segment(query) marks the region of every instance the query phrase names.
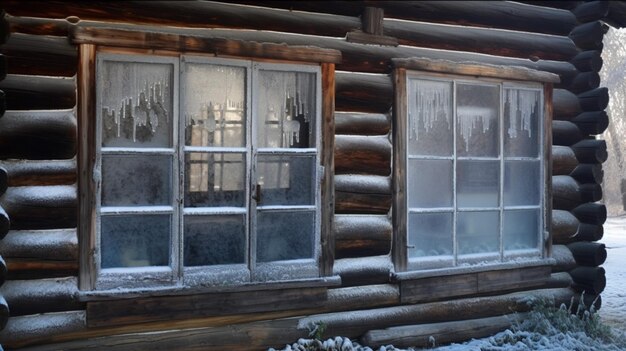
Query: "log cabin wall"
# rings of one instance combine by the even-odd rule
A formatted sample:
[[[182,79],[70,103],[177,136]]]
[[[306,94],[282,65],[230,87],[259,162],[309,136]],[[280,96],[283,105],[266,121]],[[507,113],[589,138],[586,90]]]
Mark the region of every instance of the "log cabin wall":
[[[593,138],[607,127],[607,91],[598,84],[607,2],[565,2],[568,8],[554,8],[540,1],[530,5],[512,2],[365,1],[319,2],[241,1],[237,4],[210,2],[162,2],[88,3],[51,1],[34,5],[21,1],[6,1],[1,51],[8,74],[0,84],[7,111],[0,119],[0,166],[6,171],[4,195],[0,199],[1,235],[0,254],[6,260],[7,281],[0,289],[10,308],[8,323],[0,335],[0,341],[6,349],[31,348],[97,349],[105,344],[115,350],[188,345],[238,350],[277,347],[307,335],[307,326],[322,322],[329,328],[324,336],[345,335],[375,345],[400,341],[389,327],[413,325],[415,345],[428,337],[427,326],[471,318],[476,328],[456,337],[479,337],[478,326],[505,327],[506,322],[494,317],[528,308],[523,301],[525,296],[552,297],[564,302],[584,290],[592,301],[604,289],[605,246],[595,242],[600,239],[607,209],[596,203],[601,197],[602,162],[606,159],[606,144]],[[67,40],[72,27],[85,23],[122,28],[179,32],[203,36],[294,45],[309,45],[341,51],[343,59],[336,67],[334,273],[341,277],[342,286],[328,290],[327,300],[320,306],[264,313],[235,314],[121,326],[87,327],[86,304],[78,299],[78,267],[76,155],[80,137],[76,129],[76,98],[77,48]],[[552,216],[553,256],[557,262],[549,280],[508,286],[451,297],[445,289],[456,289],[455,280],[441,286],[442,294],[415,301],[402,300],[400,285],[390,280],[393,267],[389,254],[392,240],[391,203],[392,147],[390,137],[393,90],[391,58],[420,57],[526,67],[556,73],[562,80],[554,89],[553,156],[553,209]],[[151,338],[145,332],[160,331],[160,338]],[[3,302],[4,322],[9,310]]]

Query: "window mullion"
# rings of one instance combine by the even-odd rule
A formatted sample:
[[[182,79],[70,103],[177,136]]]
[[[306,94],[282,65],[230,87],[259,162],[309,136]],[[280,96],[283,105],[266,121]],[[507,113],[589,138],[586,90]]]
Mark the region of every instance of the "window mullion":
[[[504,202],[503,198],[504,194],[504,181],[505,177],[504,172],[505,171],[504,140],[505,136],[504,131],[505,128],[504,123],[505,118],[504,117],[504,90],[501,83],[499,86],[500,90],[500,96],[499,123],[500,127],[499,134],[500,172],[499,201],[499,242],[500,260],[503,261],[504,257],[504,238],[503,234],[504,224]]]
[[[453,199],[453,225],[452,229],[453,233],[453,266],[457,266],[458,260],[457,226],[458,211],[457,204],[457,157],[458,159],[457,150],[457,123],[458,125],[457,116],[457,83],[454,79],[452,88],[453,92],[452,96],[453,132],[453,170],[452,181],[453,187],[452,191]]]
[[[257,218],[256,201],[252,201],[252,192],[256,189],[257,181],[257,165],[256,144],[258,136],[256,128],[252,121],[258,118],[255,108],[258,103],[258,97],[251,93],[257,89],[257,84],[258,64],[250,62],[248,67],[246,97],[248,102],[246,111],[247,117],[246,123],[247,127],[247,140],[246,147],[248,151],[246,156],[247,160],[246,174],[247,178],[246,207],[248,210],[248,217],[246,235],[247,233],[247,263],[251,280],[256,267],[256,248],[257,242],[256,238],[257,226]]]

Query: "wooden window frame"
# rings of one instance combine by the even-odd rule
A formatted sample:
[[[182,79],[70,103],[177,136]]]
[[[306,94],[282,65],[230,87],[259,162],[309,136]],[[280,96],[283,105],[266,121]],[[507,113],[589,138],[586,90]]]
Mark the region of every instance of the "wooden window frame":
[[[334,206],[334,80],[334,65],[342,60],[339,51],[309,47],[293,47],[277,44],[246,42],[217,38],[143,32],[130,30],[83,27],[79,25],[73,28],[70,38],[79,47],[79,66],[77,79],[78,91],[78,129],[81,136],[78,154],[78,187],[79,197],[78,230],[80,254],[79,265],[79,289],[87,293],[85,299],[97,299],[101,296],[114,296],[123,297],[127,294],[97,289],[97,283],[99,275],[97,262],[98,242],[96,237],[98,217],[97,207],[98,181],[94,171],[98,155],[99,146],[94,142],[97,138],[96,107],[96,64],[98,52],[154,54],[168,56],[194,55],[256,61],[261,65],[274,65],[287,64],[312,65],[320,76],[316,94],[319,104],[316,172],[320,181],[317,193],[318,199],[317,211],[316,252],[315,264],[318,278],[302,279],[295,277],[293,281],[263,282],[234,282],[232,286],[225,288],[236,290],[249,285],[254,290],[270,288],[283,289],[290,286],[323,286],[336,285],[339,281],[331,277],[334,258],[333,220]],[[178,294],[191,288],[174,280],[174,284],[162,285],[155,288],[165,294],[172,293]],[[224,287],[212,286],[191,289],[196,293],[207,291],[223,291]],[[137,288],[127,293],[135,294],[142,289]]]
[[[543,101],[543,114],[540,156],[542,177],[541,220],[542,224],[538,234],[539,238],[539,255],[526,256],[528,266],[543,261],[548,265],[551,261],[551,236],[550,231],[551,215],[551,140],[552,102],[552,84],[558,82],[558,76],[552,74],[519,67],[507,67],[470,63],[461,63],[439,60],[413,58],[411,59],[394,59],[394,104],[392,126],[393,152],[393,169],[392,184],[394,196],[392,213],[394,226],[392,248],[392,256],[396,272],[400,272],[399,279],[412,279],[411,270],[421,277],[425,274],[434,276],[450,271],[458,271],[457,260],[458,255],[454,252],[454,261],[452,266],[420,266],[408,259],[408,192],[407,169],[408,145],[408,101],[407,96],[408,82],[410,78],[419,78],[441,80],[451,82],[455,80],[477,84],[500,85],[500,101],[502,101],[502,90],[510,85],[527,86],[534,83],[542,91]],[[508,264],[501,246],[498,257],[487,269],[497,269]],[[499,145],[498,159],[501,167],[503,162],[502,145]],[[500,223],[502,220],[502,199],[499,199]],[[455,219],[458,211],[455,204],[452,211]],[[502,226],[500,225],[499,237],[502,238]],[[500,184],[500,198],[504,185]],[[502,117],[503,105],[498,116]],[[502,183],[503,174],[499,174]],[[456,150],[452,158],[456,158]],[[452,236],[456,237],[455,229]],[[498,138],[503,139],[500,133]]]

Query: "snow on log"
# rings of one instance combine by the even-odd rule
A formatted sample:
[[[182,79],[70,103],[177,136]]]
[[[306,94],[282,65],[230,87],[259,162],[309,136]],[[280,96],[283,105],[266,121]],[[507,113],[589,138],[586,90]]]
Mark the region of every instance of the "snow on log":
[[[75,186],[41,186],[13,187],[9,188],[2,198],[0,198],[0,203],[6,211],[11,219],[11,229],[42,229],[65,228],[72,228],[76,226],[76,215],[77,205],[76,190]]]
[[[9,74],[4,80],[0,81],[0,88],[6,93],[6,106],[8,110],[39,110],[62,109],[70,109],[74,107],[76,102],[76,90],[75,83],[73,78],[67,78],[40,76],[19,75]]]
[[[556,262],[554,266],[552,266],[552,272],[567,272],[577,267],[577,263],[572,253],[568,247],[564,245],[552,245],[552,257]]]
[[[607,256],[607,251],[604,243],[599,243],[582,241],[567,244],[568,249],[572,252],[577,264],[583,266],[599,266],[603,264],[606,260]]]
[[[384,255],[380,256],[376,256],[353,258],[336,259],[333,268],[333,273],[340,276],[342,280],[342,287],[367,285],[376,284],[384,284],[389,282],[390,274],[393,269],[393,265],[389,255]]]
[[[595,21],[580,25],[576,27],[570,32],[568,36],[575,44],[579,48],[583,50],[600,50],[602,47],[602,42],[605,32],[603,25],[600,21]]]
[[[385,135],[389,133],[391,125],[390,116],[386,114],[364,113],[354,112],[335,112],[335,130],[336,134],[355,135]]]
[[[584,112],[569,120],[576,124],[582,133],[586,134],[595,135],[603,133],[607,129],[609,121],[607,113],[604,111],[592,111],[588,112]]]
[[[66,159],[74,157],[77,147],[77,124],[72,110],[39,110],[35,111],[8,111],[0,120],[0,158],[29,159]]]
[[[391,206],[391,185],[389,177],[365,175],[335,175],[335,212],[343,214],[387,214]]]
[[[78,247],[76,229],[51,229],[49,230],[11,230],[7,235],[0,243],[0,254],[6,258],[23,258],[53,261],[78,261]]]
[[[576,143],[581,140],[585,137],[580,131],[576,124],[569,121],[557,120],[552,120],[552,131],[553,145],[569,146]]]
[[[16,348],[31,344],[38,341],[49,340],[49,338],[62,336],[67,334],[86,329],[86,314],[84,310],[78,311],[60,312],[11,317],[6,326],[0,333],[0,342],[4,347],[11,348]]]
[[[595,203],[585,203],[573,209],[572,212],[581,222],[599,225],[603,224],[606,221],[607,215],[606,205]]]
[[[391,144],[387,136],[366,136],[344,135],[335,135],[335,174],[368,174],[373,175],[388,176],[391,171]]]
[[[391,245],[392,225],[388,216],[382,215],[335,215],[335,223],[334,227],[335,237],[335,257],[339,258],[369,256],[381,255],[389,253]]]
[[[596,72],[591,71],[589,72],[582,72],[575,76],[567,88],[570,91],[574,93],[580,93],[594,89],[599,87],[600,83],[600,75]]]
[[[552,175],[568,175],[575,169],[578,164],[578,161],[574,152],[570,147],[564,146],[560,146],[552,145],[552,158],[553,162]]]
[[[590,1],[588,2],[584,2],[578,5],[571,11],[579,22],[584,23],[601,20],[608,14],[609,8],[609,1]]]
[[[12,160],[0,161],[0,165],[6,169],[8,174],[8,185],[13,187],[22,186],[45,185],[68,185],[76,183],[77,171],[75,158],[68,160]]]
[[[363,112],[386,113],[390,110],[393,102],[393,87],[391,79],[388,75],[372,74],[362,74],[358,73],[337,71],[335,75],[335,80],[336,98],[335,107],[337,111],[350,111]]]
[[[552,177],[553,197],[553,208],[561,210],[571,210],[573,209],[582,203],[599,201],[602,197],[602,189],[600,185],[594,183],[580,184],[570,176],[562,175],[558,175]]]
[[[580,163],[586,163],[595,164],[602,163],[606,161],[608,157],[606,142],[605,140],[595,139],[585,139],[571,146],[577,158]]]
[[[600,50],[589,50],[578,53],[572,60],[568,61],[577,68],[577,70],[581,72],[589,72],[587,71],[599,72],[603,65],[603,61]]]
[[[577,234],[580,224],[578,220],[571,212],[563,210],[553,210],[552,213],[552,227],[551,225],[553,244],[560,244],[568,242]]]
[[[70,44],[66,37],[58,37],[13,33],[7,43],[0,47],[0,52],[6,55],[10,69],[12,74],[24,74],[31,75],[71,77],[75,75],[77,70],[77,52],[76,47]]]
[[[574,289],[596,295],[600,294],[606,286],[606,277],[604,268],[600,267],[595,267],[579,266],[579,267],[572,269],[569,273],[574,281]]]
[[[11,308],[11,316],[18,316],[30,314],[78,310],[84,308],[84,304],[78,301],[77,277],[66,277],[64,278],[57,278],[34,280],[9,280],[0,288],[0,292]]]

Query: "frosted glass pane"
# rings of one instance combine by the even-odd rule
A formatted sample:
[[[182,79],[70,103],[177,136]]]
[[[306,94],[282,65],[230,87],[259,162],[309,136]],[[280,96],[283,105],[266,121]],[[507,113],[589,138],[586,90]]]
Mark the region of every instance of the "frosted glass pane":
[[[451,156],[453,151],[452,83],[413,79],[409,80],[408,98],[409,155],[426,155]]]
[[[315,202],[315,156],[257,155],[258,164],[257,169],[257,182],[261,187],[261,199],[259,205],[313,205]]]
[[[313,211],[284,212],[264,212],[257,212],[257,248],[256,250],[258,262],[265,262],[309,258],[313,258],[314,253],[315,231],[315,215]]]
[[[111,215],[101,216],[101,268],[156,266],[165,266],[169,265],[171,219],[171,215],[143,215],[134,214],[130,215]]]
[[[207,153],[194,152],[185,154],[185,184],[184,199],[186,207],[234,206],[242,208],[245,204],[245,155],[240,153]]]
[[[529,205],[540,205],[540,185],[543,181],[540,176],[540,161],[505,161],[504,188],[504,206]]]
[[[102,146],[109,147],[172,147],[173,93],[173,64],[152,63],[119,62],[106,60],[98,67],[97,88],[100,110],[100,117],[102,121]]]
[[[539,149],[539,119],[541,106],[540,105],[540,93],[535,91],[512,89],[504,89],[504,96],[505,100],[504,121],[505,134],[504,147],[506,156],[529,157],[538,157]]]
[[[499,154],[499,117],[500,105],[499,88],[495,86],[472,85],[466,84],[457,84],[457,152],[459,156],[484,156],[497,157]]]
[[[245,263],[246,250],[245,219],[244,215],[230,215],[226,216],[185,216],[184,221],[184,266],[197,266]]]
[[[499,252],[500,245],[499,240],[499,212],[493,211],[485,212],[459,212],[457,215],[457,228],[458,254],[462,255],[467,254],[488,253]]]
[[[102,206],[124,206],[147,205],[171,205],[171,192],[172,182],[171,177],[172,157],[168,155],[109,155],[102,155],[102,183],[101,202]]]
[[[314,73],[290,72],[259,70],[259,90],[254,92],[258,94],[258,103],[256,107],[257,115],[255,121],[257,125],[257,142],[259,147],[286,148],[306,148],[315,147],[316,96],[316,78]]]
[[[440,256],[453,254],[453,224],[453,213],[410,213],[408,220],[408,229],[409,227],[408,242],[409,246],[408,253],[409,257]]]
[[[451,207],[453,203],[452,168],[452,160],[409,160],[408,180],[409,188],[408,201],[409,207],[414,208],[419,207],[423,208],[444,207]]]
[[[526,210],[504,211],[503,233],[504,241],[504,250],[510,250],[529,249],[538,248],[539,222],[540,214],[538,209],[536,210]]]
[[[184,68],[184,78],[183,116],[185,120],[185,144],[192,146],[213,146],[236,147],[245,146],[246,126],[246,68],[240,67],[194,63],[185,63]]]
[[[477,161],[459,160],[457,164],[457,205],[460,207],[498,207],[499,203],[500,165],[500,161]]]

